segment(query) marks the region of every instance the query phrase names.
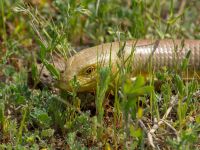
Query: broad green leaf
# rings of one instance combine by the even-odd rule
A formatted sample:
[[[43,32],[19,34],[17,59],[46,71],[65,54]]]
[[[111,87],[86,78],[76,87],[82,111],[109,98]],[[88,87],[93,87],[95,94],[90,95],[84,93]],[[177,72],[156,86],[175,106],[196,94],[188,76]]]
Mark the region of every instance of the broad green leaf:
[[[145,86],[138,88],[134,88],[134,87],[130,89],[128,89],[130,90],[125,93],[131,95],[137,95],[135,96],[139,95],[137,96],[141,95],[148,94],[152,92],[154,88],[152,87],[154,86]]]
[[[127,80],[124,86],[124,92],[126,93],[130,93],[128,94],[132,93],[139,88],[141,88],[143,85],[144,87],[145,81],[143,76],[138,76],[134,82],[130,81],[132,80]]]
[[[38,40],[40,47],[39,56],[42,61],[45,59],[47,53],[47,49],[43,42],[39,40]]]
[[[135,126],[131,125],[130,126],[130,135],[133,137],[137,137],[138,138],[142,136],[142,132],[140,128],[137,128],[137,129],[133,127]]]
[[[43,61],[43,62],[48,71],[52,74],[51,75],[57,79],[60,79],[60,72],[55,68],[56,67],[51,64],[46,60]]]

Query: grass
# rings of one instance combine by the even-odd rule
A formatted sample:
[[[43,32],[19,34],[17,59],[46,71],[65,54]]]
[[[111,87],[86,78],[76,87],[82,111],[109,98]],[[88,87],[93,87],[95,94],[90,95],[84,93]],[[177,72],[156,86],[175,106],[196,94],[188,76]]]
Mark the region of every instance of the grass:
[[[78,84],[75,77],[72,83],[74,87],[73,92],[69,93],[40,83],[40,70],[37,70],[37,65],[40,61],[54,79],[61,78],[59,68],[54,66],[53,55],[61,56],[66,59],[77,49],[111,41],[143,38],[164,39],[162,38],[200,39],[199,13],[200,3],[196,1],[174,0],[168,1],[164,0],[132,1],[109,0],[105,1],[91,1],[87,0],[77,1],[72,0],[66,1],[58,0],[50,1],[46,0],[42,1],[32,0],[25,4],[20,0],[0,0],[1,17],[0,22],[0,103],[0,149],[97,149],[101,148],[108,149],[200,149],[200,110],[199,83],[195,80],[184,82],[179,71],[187,71],[188,54],[180,67],[172,72],[165,68],[159,72],[149,72],[150,78],[148,84],[143,76],[137,76],[135,81],[130,81],[130,68],[119,63],[119,75],[114,80],[115,86],[111,85],[112,75],[109,68],[99,68],[97,89],[95,93],[77,93]],[[158,89],[154,79],[155,75],[161,83]],[[30,83],[30,73],[34,83]],[[106,91],[111,87],[112,91]]]

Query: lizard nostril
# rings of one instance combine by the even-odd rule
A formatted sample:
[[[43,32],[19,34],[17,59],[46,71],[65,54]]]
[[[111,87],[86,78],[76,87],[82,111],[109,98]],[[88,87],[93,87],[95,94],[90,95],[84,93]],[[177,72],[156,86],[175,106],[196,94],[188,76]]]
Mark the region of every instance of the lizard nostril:
[[[43,75],[42,73],[43,77],[47,78],[48,76],[48,74],[43,73]]]

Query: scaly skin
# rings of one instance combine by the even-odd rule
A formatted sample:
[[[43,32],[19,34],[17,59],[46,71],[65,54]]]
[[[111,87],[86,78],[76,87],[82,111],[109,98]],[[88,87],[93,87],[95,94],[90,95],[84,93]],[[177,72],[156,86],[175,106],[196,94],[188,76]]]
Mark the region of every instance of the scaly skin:
[[[124,60],[131,60],[132,66],[132,73],[135,77],[138,73],[147,74],[148,70],[148,64],[152,64],[152,69],[156,71],[166,66],[167,68],[172,69],[176,66],[180,66],[189,50],[191,51],[189,62],[189,69],[190,74],[194,74],[194,69],[199,75],[200,71],[200,40],[156,40],[136,40],[138,41],[117,42],[108,43],[85,49],[79,52],[72,57],[67,60],[66,65],[66,69],[62,75],[60,80],[57,85],[62,89],[66,90],[71,91],[72,89],[70,82],[75,76],[80,86],[78,92],[93,91],[96,87],[96,72],[97,62],[102,66],[108,66],[111,61],[112,65],[112,70],[113,74],[117,72],[117,63],[119,63],[120,59],[117,54],[119,49],[123,49],[124,53]],[[131,59],[127,59],[131,56]]]

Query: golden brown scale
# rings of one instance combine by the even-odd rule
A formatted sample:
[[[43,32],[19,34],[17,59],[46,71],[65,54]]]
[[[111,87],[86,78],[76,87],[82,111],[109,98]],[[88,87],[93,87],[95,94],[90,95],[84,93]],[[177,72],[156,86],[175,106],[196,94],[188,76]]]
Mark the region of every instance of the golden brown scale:
[[[172,69],[175,67],[179,67],[189,50],[191,53],[189,63],[189,73],[193,75],[194,69],[200,76],[200,40],[139,40],[134,41],[120,42],[116,42],[108,43],[85,49],[81,51],[72,57],[68,59],[64,73],[62,75],[60,80],[57,85],[62,89],[71,91],[72,89],[70,82],[73,78],[75,76],[80,85],[79,90],[81,92],[94,90],[96,86],[96,72],[97,62],[103,66],[108,66],[111,59],[112,66],[112,70],[113,74],[117,72],[117,68],[116,64],[121,61],[117,54],[123,46],[124,59],[131,61],[132,67],[132,73],[135,77],[138,73],[147,74],[149,70],[149,66],[151,63],[151,69],[155,70],[155,71],[165,67]],[[128,59],[131,54],[131,59]]]

